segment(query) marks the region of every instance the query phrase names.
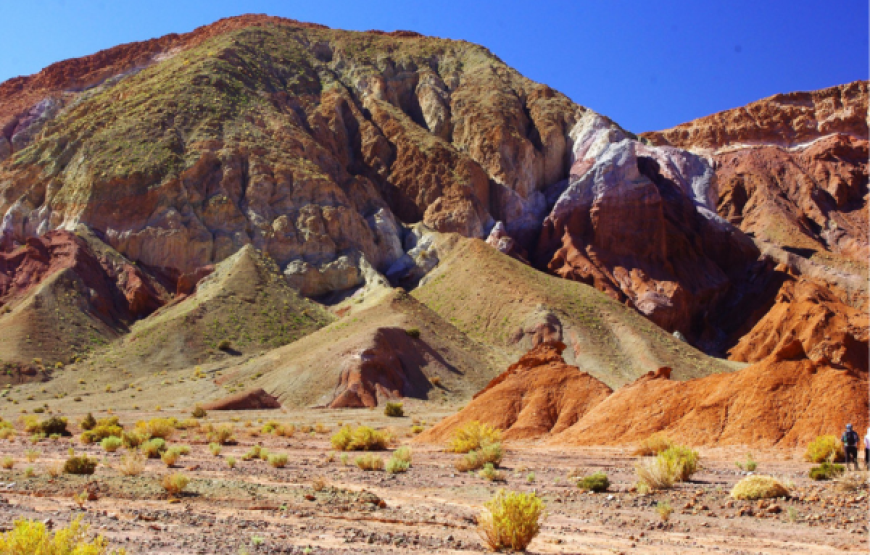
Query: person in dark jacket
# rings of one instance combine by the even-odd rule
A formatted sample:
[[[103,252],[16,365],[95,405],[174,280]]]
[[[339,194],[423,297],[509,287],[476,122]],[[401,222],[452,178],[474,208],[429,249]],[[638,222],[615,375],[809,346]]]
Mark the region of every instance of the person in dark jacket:
[[[858,433],[854,431],[851,424],[847,424],[846,430],[842,436],[841,440],[844,447],[845,455],[845,464],[848,469],[850,462],[853,464],[855,470],[859,470],[857,451],[860,438]]]

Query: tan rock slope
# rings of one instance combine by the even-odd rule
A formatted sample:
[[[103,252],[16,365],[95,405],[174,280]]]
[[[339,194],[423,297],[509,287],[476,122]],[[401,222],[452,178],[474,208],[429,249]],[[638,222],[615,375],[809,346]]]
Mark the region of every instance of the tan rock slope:
[[[647,372],[665,366],[674,368],[674,377],[681,380],[732,370],[736,367],[706,355],[653,324],[636,311],[590,286],[543,273],[504,254],[479,240],[461,239],[451,247],[439,249],[439,265],[424,278],[412,295],[474,340],[508,352],[516,358],[543,341],[560,341],[567,345],[564,355],[566,361],[614,388],[631,382]]]
[[[445,442],[456,428],[469,421],[485,422],[504,431],[503,438],[508,439],[536,438],[549,434],[557,434],[572,426],[581,418],[610,395],[613,391],[597,379],[575,367],[567,365],[561,355],[566,346],[559,342],[545,342],[536,346],[474,396],[473,400],[458,413],[445,419],[419,436],[421,442]]]

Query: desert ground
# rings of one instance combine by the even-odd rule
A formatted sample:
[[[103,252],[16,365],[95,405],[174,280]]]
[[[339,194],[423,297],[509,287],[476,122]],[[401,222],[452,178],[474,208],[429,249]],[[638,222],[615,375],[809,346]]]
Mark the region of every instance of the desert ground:
[[[56,528],[80,515],[98,533],[129,553],[200,554],[277,553],[477,553],[487,551],[476,530],[476,517],[499,488],[536,493],[545,500],[547,513],[540,535],[530,545],[527,553],[687,553],[770,554],[867,552],[868,487],[865,473],[852,473],[856,483],[810,481],[801,450],[752,450],[760,473],[773,475],[793,485],[790,498],[755,502],[733,501],[729,489],[746,474],[735,465],[749,456],[745,448],[700,448],[703,470],[672,490],[647,494],[636,493],[633,448],[545,448],[532,443],[507,443],[502,466],[504,482],[493,482],[453,468],[460,455],[445,452],[444,446],[414,444],[412,426],[427,427],[460,408],[407,401],[404,417],[390,418],[381,409],[212,411],[194,427],[177,430],[168,443],[189,445],[192,450],[170,469],[159,459],[150,459],[139,476],[123,476],[117,468],[126,448],[109,454],[98,444],[83,444],[79,438],[81,414],[67,415],[73,437],[35,440],[18,425],[16,437],[0,442],[0,459],[13,458],[13,468],[0,470],[0,528],[9,529],[16,518],[36,519]],[[409,444],[413,456],[410,470],[402,474],[360,470],[353,462],[360,453],[336,453],[329,442],[332,434],[345,425],[366,425],[391,431],[397,440],[387,451],[375,453],[387,458],[396,447]],[[70,450],[100,459],[93,476],[54,475],[49,471],[67,459]],[[219,456],[212,455],[204,431],[208,425],[233,424],[236,444],[224,446]],[[607,473],[612,484],[606,493],[589,494],[576,487],[576,478],[599,470]],[[139,420],[162,417],[190,420],[189,411],[115,412],[126,429]],[[274,468],[260,459],[242,460],[254,444],[289,457],[285,468]],[[179,471],[191,479],[185,491],[173,498],[161,486],[162,476]],[[293,437],[280,437],[260,431],[270,421],[297,425]],[[655,507],[666,499],[674,512],[665,523]],[[238,460],[234,469],[227,466],[230,456]]]

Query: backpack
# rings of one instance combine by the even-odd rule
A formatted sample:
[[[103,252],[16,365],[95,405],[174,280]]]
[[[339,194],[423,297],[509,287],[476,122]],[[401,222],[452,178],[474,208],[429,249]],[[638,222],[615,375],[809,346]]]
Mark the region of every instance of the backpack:
[[[850,447],[856,447],[860,439],[856,431],[853,430],[845,432],[843,436],[842,441],[844,445]]]

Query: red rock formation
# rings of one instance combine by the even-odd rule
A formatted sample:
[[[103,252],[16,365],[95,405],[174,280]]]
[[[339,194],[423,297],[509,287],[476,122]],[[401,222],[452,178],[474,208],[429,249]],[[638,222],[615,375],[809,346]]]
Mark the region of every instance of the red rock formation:
[[[443,420],[420,436],[419,442],[445,442],[455,429],[470,421],[481,421],[503,430],[505,439],[531,439],[562,432],[570,427],[610,395],[612,390],[600,381],[575,367],[567,365],[560,355],[566,346],[559,342],[544,342],[535,347],[478,393],[470,403],[458,413]]]
[[[868,423],[868,376],[866,372],[844,371],[807,359],[800,342],[794,340],[760,362],[741,370],[683,382],[670,381],[667,373],[652,373],[617,391],[570,428],[549,440],[555,445],[614,445],[640,441],[654,433],[663,432],[676,440],[693,445],[742,445],[756,447],[794,447],[804,445],[821,434],[837,434],[848,422],[864,430]]]
[[[787,281],[780,290],[774,305],[756,325],[739,342],[730,352],[730,359],[745,362],[758,362],[794,342],[799,343],[810,359],[819,364],[850,368],[864,372],[868,372],[868,329],[870,325],[867,314],[844,304],[826,288],[805,279]]]
[[[98,257],[83,239],[68,231],[52,231],[41,237],[28,239],[25,245],[0,254],[0,307],[24,297],[41,283],[54,274],[67,269],[72,270],[92,291],[91,306],[107,321],[119,320],[128,322],[148,315],[164,303],[149,277],[133,264],[117,266],[105,257]]]
[[[280,401],[262,389],[257,388],[231,395],[202,405],[202,409],[219,411],[224,410],[250,410],[277,409],[281,408]]]
[[[868,132],[867,116],[868,110],[868,81],[859,81],[815,91],[779,94],[751,103],[744,107],[725,111],[691,121],[663,131],[644,133],[643,136],[657,144],[667,144],[687,149],[716,149],[737,144],[789,146],[810,141],[822,136],[833,134],[844,134],[866,139]]]
[[[380,328],[375,333],[369,347],[363,349],[349,357],[341,371],[332,399],[328,404],[329,408],[354,408],[378,406],[379,402],[389,399],[396,399],[408,396],[421,396],[430,386],[428,381],[419,370],[422,354],[415,344],[418,340],[410,336],[404,329],[392,328]]]

